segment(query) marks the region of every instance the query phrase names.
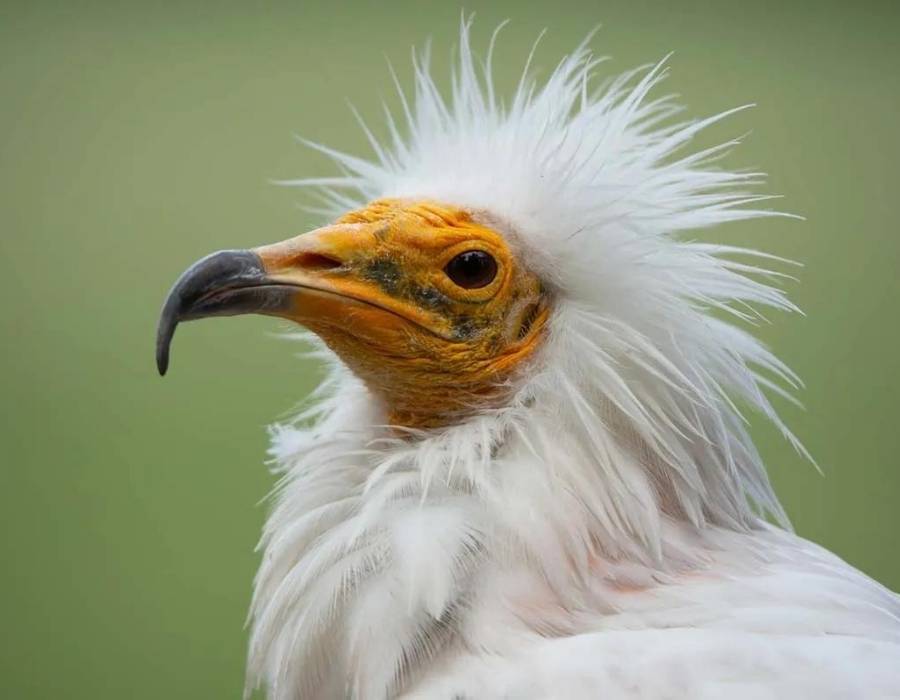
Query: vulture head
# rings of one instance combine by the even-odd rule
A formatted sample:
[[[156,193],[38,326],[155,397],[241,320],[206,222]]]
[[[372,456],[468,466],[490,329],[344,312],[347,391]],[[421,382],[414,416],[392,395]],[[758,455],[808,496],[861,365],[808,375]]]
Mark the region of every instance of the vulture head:
[[[267,684],[274,697],[382,697],[397,693],[450,649],[479,649],[499,655],[514,640],[579,632],[587,611],[611,609],[615,592],[636,590],[707,565],[729,534],[765,531],[765,515],[787,524],[746,426],[745,414],[760,413],[802,451],[766,395],[789,396],[797,378],[749,331],[763,309],[794,310],[766,265],[774,258],[758,251],[698,240],[698,232],[733,221],[779,216],[755,190],[760,174],[723,168],[720,160],[738,141],[691,149],[698,133],[734,112],[686,120],[673,97],[655,94],[668,71],[663,63],[594,85],[601,61],[583,43],[540,82],[528,67],[508,92],[495,87],[492,75],[493,40],[483,62],[473,55],[465,22],[449,90],[442,94],[430,74],[426,56],[415,59],[413,94],[401,93],[402,121],[389,116],[384,141],[366,129],[373,155],[366,159],[310,143],[335,161],[341,174],[292,181],[325,197],[323,227],[272,244],[214,253],[191,266],[176,283],[163,307],[157,342],[157,367],[165,374],[173,333],[179,321],[248,313],[286,318],[315,333],[333,370],[318,400],[301,418],[274,427],[272,452],[281,478],[261,544],[265,552],[254,588],[249,679]]]

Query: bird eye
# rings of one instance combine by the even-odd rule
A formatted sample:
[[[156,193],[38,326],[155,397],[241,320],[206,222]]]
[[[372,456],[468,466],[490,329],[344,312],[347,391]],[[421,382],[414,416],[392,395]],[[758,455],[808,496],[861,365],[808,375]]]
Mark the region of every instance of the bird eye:
[[[444,269],[448,277],[457,285],[465,289],[476,289],[484,287],[491,283],[497,274],[497,264],[492,256],[482,250],[471,250],[459,254],[450,261]]]

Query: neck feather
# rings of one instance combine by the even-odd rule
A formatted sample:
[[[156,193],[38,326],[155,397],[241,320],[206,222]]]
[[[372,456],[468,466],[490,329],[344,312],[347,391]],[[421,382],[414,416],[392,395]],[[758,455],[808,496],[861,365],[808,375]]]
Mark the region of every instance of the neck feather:
[[[676,353],[644,353],[635,365],[612,368],[598,361],[586,366],[552,358],[591,357],[601,328],[630,347],[640,342],[621,326],[571,310],[548,338],[541,369],[523,385],[505,407],[479,413],[458,424],[433,431],[409,430],[400,435],[385,426],[388,416],[363,383],[338,365],[326,386],[334,393],[301,418],[314,419],[312,427],[282,426],[275,429],[273,452],[284,478],[263,538],[265,556],[256,582],[249,678],[288,690],[281,697],[304,696],[333,677],[352,677],[359,693],[395,691],[413,651],[427,648],[436,653],[459,636],[488,578],[508,576],[543,601],[538,611],[502,623],[564,629],[572,620],[541,612],[577,609],[589,583],[599,576],[614,586],[643,586],[659,577],[705,565],[708,535],[718,531],[746,532],[761,527],[760,510],[782,514],[752,444],[729,400],[697,389],[717,381],[715,364],[679,366]],[[515,596],[505,584],[487,588]],[[385,649],[379,656],[361,652],[374,646]]]

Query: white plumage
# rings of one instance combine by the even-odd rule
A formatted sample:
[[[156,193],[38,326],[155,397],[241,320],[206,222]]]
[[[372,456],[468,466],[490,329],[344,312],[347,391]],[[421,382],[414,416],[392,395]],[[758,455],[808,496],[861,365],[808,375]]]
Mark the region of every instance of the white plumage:
[[[503,104],[492,83],[489,50],[484,71],[477,70],[465,24],[450,98],[440,96],[423,56],[415,64],[415,95],[404,103],[404,127],[390,123],[390,143],[371,140],[376,159],[369,161],[327,149],[345,174],[295,183],[325,188],[331,215],[381,197],[426,198],[465,208],[502,233],[554,292],[547,342],[508,403],[441,430],[398,433],[385,428],[386,417],[365,386],[336,361],[315,406],[294,422],[274,428],[272,452],[283,477],[263,539],[264,554],[252,606],[249,686],[264,684],[273,700],[304,698],[665,698],[900,697],[900,598],[822,549],[792,534],[739,411],[761,414],[803,452],[764,394],[787,395],[798,381],[746,328],[761,306],[793,311],[759,252],[687,240],[681,234],[736,220],[774,216],[750,190],[760,175],[721,170],[714,161],[736,142],[693,153],[686,148],[698,131],[728,115],[676,123],[677,104],[650,94],[666,73],[662,65],[592,87],[597,61],[582,44],[540,85],[527,69],[510,102]]]

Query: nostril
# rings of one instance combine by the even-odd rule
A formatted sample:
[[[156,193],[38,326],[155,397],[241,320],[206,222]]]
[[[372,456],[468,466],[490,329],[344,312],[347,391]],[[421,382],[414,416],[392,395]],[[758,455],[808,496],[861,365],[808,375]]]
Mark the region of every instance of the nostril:
[[[297,267],[308,270],[327,270],[339,267],[343,264],[339,259],[319,253],[309,252],[304,252],[297,256],[294,263]]]

